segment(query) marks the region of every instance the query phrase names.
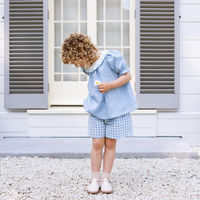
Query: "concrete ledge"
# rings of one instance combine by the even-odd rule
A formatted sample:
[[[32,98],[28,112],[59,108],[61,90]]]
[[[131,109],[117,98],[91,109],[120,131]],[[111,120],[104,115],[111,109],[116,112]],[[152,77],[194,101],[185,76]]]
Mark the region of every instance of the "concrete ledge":
[[[5,138],[0,141],[0,157],[13,156],[28,156],[32,157],[36,156],[40,157],[63,158],[89,158],[90,156],[92,141],[92,139],[86,137],[82,138],[77,138]],[[143,137],[139,138],[133,137],[129,137],[117,141],[116,154],[116,158],[164,158],[175,157],[184,159],[189,158],[196,159],[198,156],[197,152],[185,142],[182,138],[176,137]]]
[[[51,114],[49,115],[56,114],[85,114],[89,115],[88,114],[85,110],[83,106],[64,106],[62,107],[51,107],[47,109],[35,109],[27,110],[27,114],[36,114]],[[142,110],[138,109],[130,113],[133,115],[136,114],[136,115],[145,114],[157,114],[157,110]]]

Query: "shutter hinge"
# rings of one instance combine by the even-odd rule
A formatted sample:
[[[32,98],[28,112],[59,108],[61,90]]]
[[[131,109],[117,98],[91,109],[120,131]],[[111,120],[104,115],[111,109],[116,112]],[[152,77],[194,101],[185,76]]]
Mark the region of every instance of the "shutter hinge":
[[[49,91],[49,82],[48,84],[48,93]]]
[[[49,9],[47,12],[47,17],[49,20]]]
[[[134,16],[136,20],[136,8],[134,11]]]

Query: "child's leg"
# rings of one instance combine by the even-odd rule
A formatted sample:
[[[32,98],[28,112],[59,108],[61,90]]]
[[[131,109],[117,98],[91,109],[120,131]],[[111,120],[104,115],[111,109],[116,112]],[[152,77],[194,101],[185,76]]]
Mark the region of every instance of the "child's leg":
[[[110,173],[111,173],[112,167],[113,165],[116,152],[116,144],[117,140],[115,139],[106,138],[105,141],[104,159],[103,162],[103,172]]]
[[[103,167],[103,171],[101,179],[101,192],[106,193],[112,193],[113,191],[111,184],[109,183],[110,181],[110,175],[112,168],[116,152],[116,144],[117,140],[115,139],[106,138],[105,142],[104,159]]]
[[[104,136],[103,138],[92,138],[92,146],[90,158],[91,158],[91,177],[90,184],[87,189],[87,192],[95,194],[99,192],[100,184],[100,170],[102,159],[102,151],[104,144],[105,140]]]
[[[91,161],[91,168],[92,172],[95,172],[100,171],[101,164],[102,160],[102,151],[105,141],[105,137],[103,138],[92,138],[92,142],[91,157],[90,155]]]

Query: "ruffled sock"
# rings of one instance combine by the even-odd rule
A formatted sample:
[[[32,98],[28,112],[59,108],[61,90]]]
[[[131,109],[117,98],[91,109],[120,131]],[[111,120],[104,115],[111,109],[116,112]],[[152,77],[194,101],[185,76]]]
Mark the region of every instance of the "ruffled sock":
[[[100,171],[95,172],[91,171],[91,177],[94,178],[100,179]]]
[[[110,179],[110,173],[104,172],[102,174],[102,178],[101,176],[102,180],[104,178]]]

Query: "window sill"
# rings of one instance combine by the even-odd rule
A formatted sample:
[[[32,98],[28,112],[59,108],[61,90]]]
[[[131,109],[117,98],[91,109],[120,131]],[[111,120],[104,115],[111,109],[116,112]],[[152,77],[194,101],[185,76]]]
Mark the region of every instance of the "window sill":
[[[50,107],[50,108],[45,110],[43,109],[37,109],[27,110],[27,114],[87,114],[85,115],[89,114],[85,111],[83,106],[70,106],[72,107],[68,106],[70,107]],[[149,114],[157,114],[157,110],[136,110],[132,112],[131,111],[131,115]]]

